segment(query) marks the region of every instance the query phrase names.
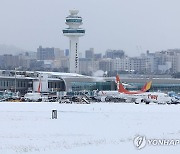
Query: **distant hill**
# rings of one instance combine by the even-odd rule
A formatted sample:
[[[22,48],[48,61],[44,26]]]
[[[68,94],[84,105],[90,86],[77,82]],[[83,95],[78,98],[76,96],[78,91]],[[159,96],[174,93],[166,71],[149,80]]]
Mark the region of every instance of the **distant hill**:
[[[10,45],[0,44],[0,55],[7,54],[12,54],[14,55],[24,52],[28,51],[17,47],[13,45]]]

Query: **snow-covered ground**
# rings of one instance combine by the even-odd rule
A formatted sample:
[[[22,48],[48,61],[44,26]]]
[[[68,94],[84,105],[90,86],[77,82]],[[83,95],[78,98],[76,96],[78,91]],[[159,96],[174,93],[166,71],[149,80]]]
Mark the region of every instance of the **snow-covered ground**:
[[[180,153],[180,144],[175,146],[147,146],[141,150],[137,150],[133,143],[135,136],[139,135],[143,135],[151,139],[180,139],[180,105],[147,105],[143,104],[139,105],[131,104],[96,103],[92,104],[68,104],[46,103],[0,103],[0,154],[12,154],[16,153],[29,154],[116,154],[125,153],[129,154],[140,153],[152,154],[157,153]],[[58,119],[51,119],[51,115],[52,109],[57,109],[58,113]]]

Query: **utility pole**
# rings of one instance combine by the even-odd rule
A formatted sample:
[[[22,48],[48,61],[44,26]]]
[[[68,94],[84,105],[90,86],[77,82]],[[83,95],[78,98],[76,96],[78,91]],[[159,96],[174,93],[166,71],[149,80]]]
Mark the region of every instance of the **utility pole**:
[[[16,76],[16,72],[17,68],[15,68],[15,94],[17,90],[16,87],[16,81],[17,83],[16,79],[17,81]]]

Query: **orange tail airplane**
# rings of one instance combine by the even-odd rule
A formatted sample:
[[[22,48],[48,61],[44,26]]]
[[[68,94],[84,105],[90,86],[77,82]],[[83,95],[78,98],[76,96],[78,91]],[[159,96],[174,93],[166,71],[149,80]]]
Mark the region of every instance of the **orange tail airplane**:
[[[146,92],[151,88],[152,81],[147,82],[141,89],[142,90],[136,91],[129,91],[126,89],[125,89],[120,80],[120,78],[118,74],[116,77],[116,80],[118,92],[128,94],[138,94]]]

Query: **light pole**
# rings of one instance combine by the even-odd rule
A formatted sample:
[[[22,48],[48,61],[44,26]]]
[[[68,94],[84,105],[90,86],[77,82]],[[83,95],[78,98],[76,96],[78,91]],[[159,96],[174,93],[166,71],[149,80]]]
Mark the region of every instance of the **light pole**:
[[[17,68],[15,68],[15,94],[17,90],[16,89],[16,72]]]

